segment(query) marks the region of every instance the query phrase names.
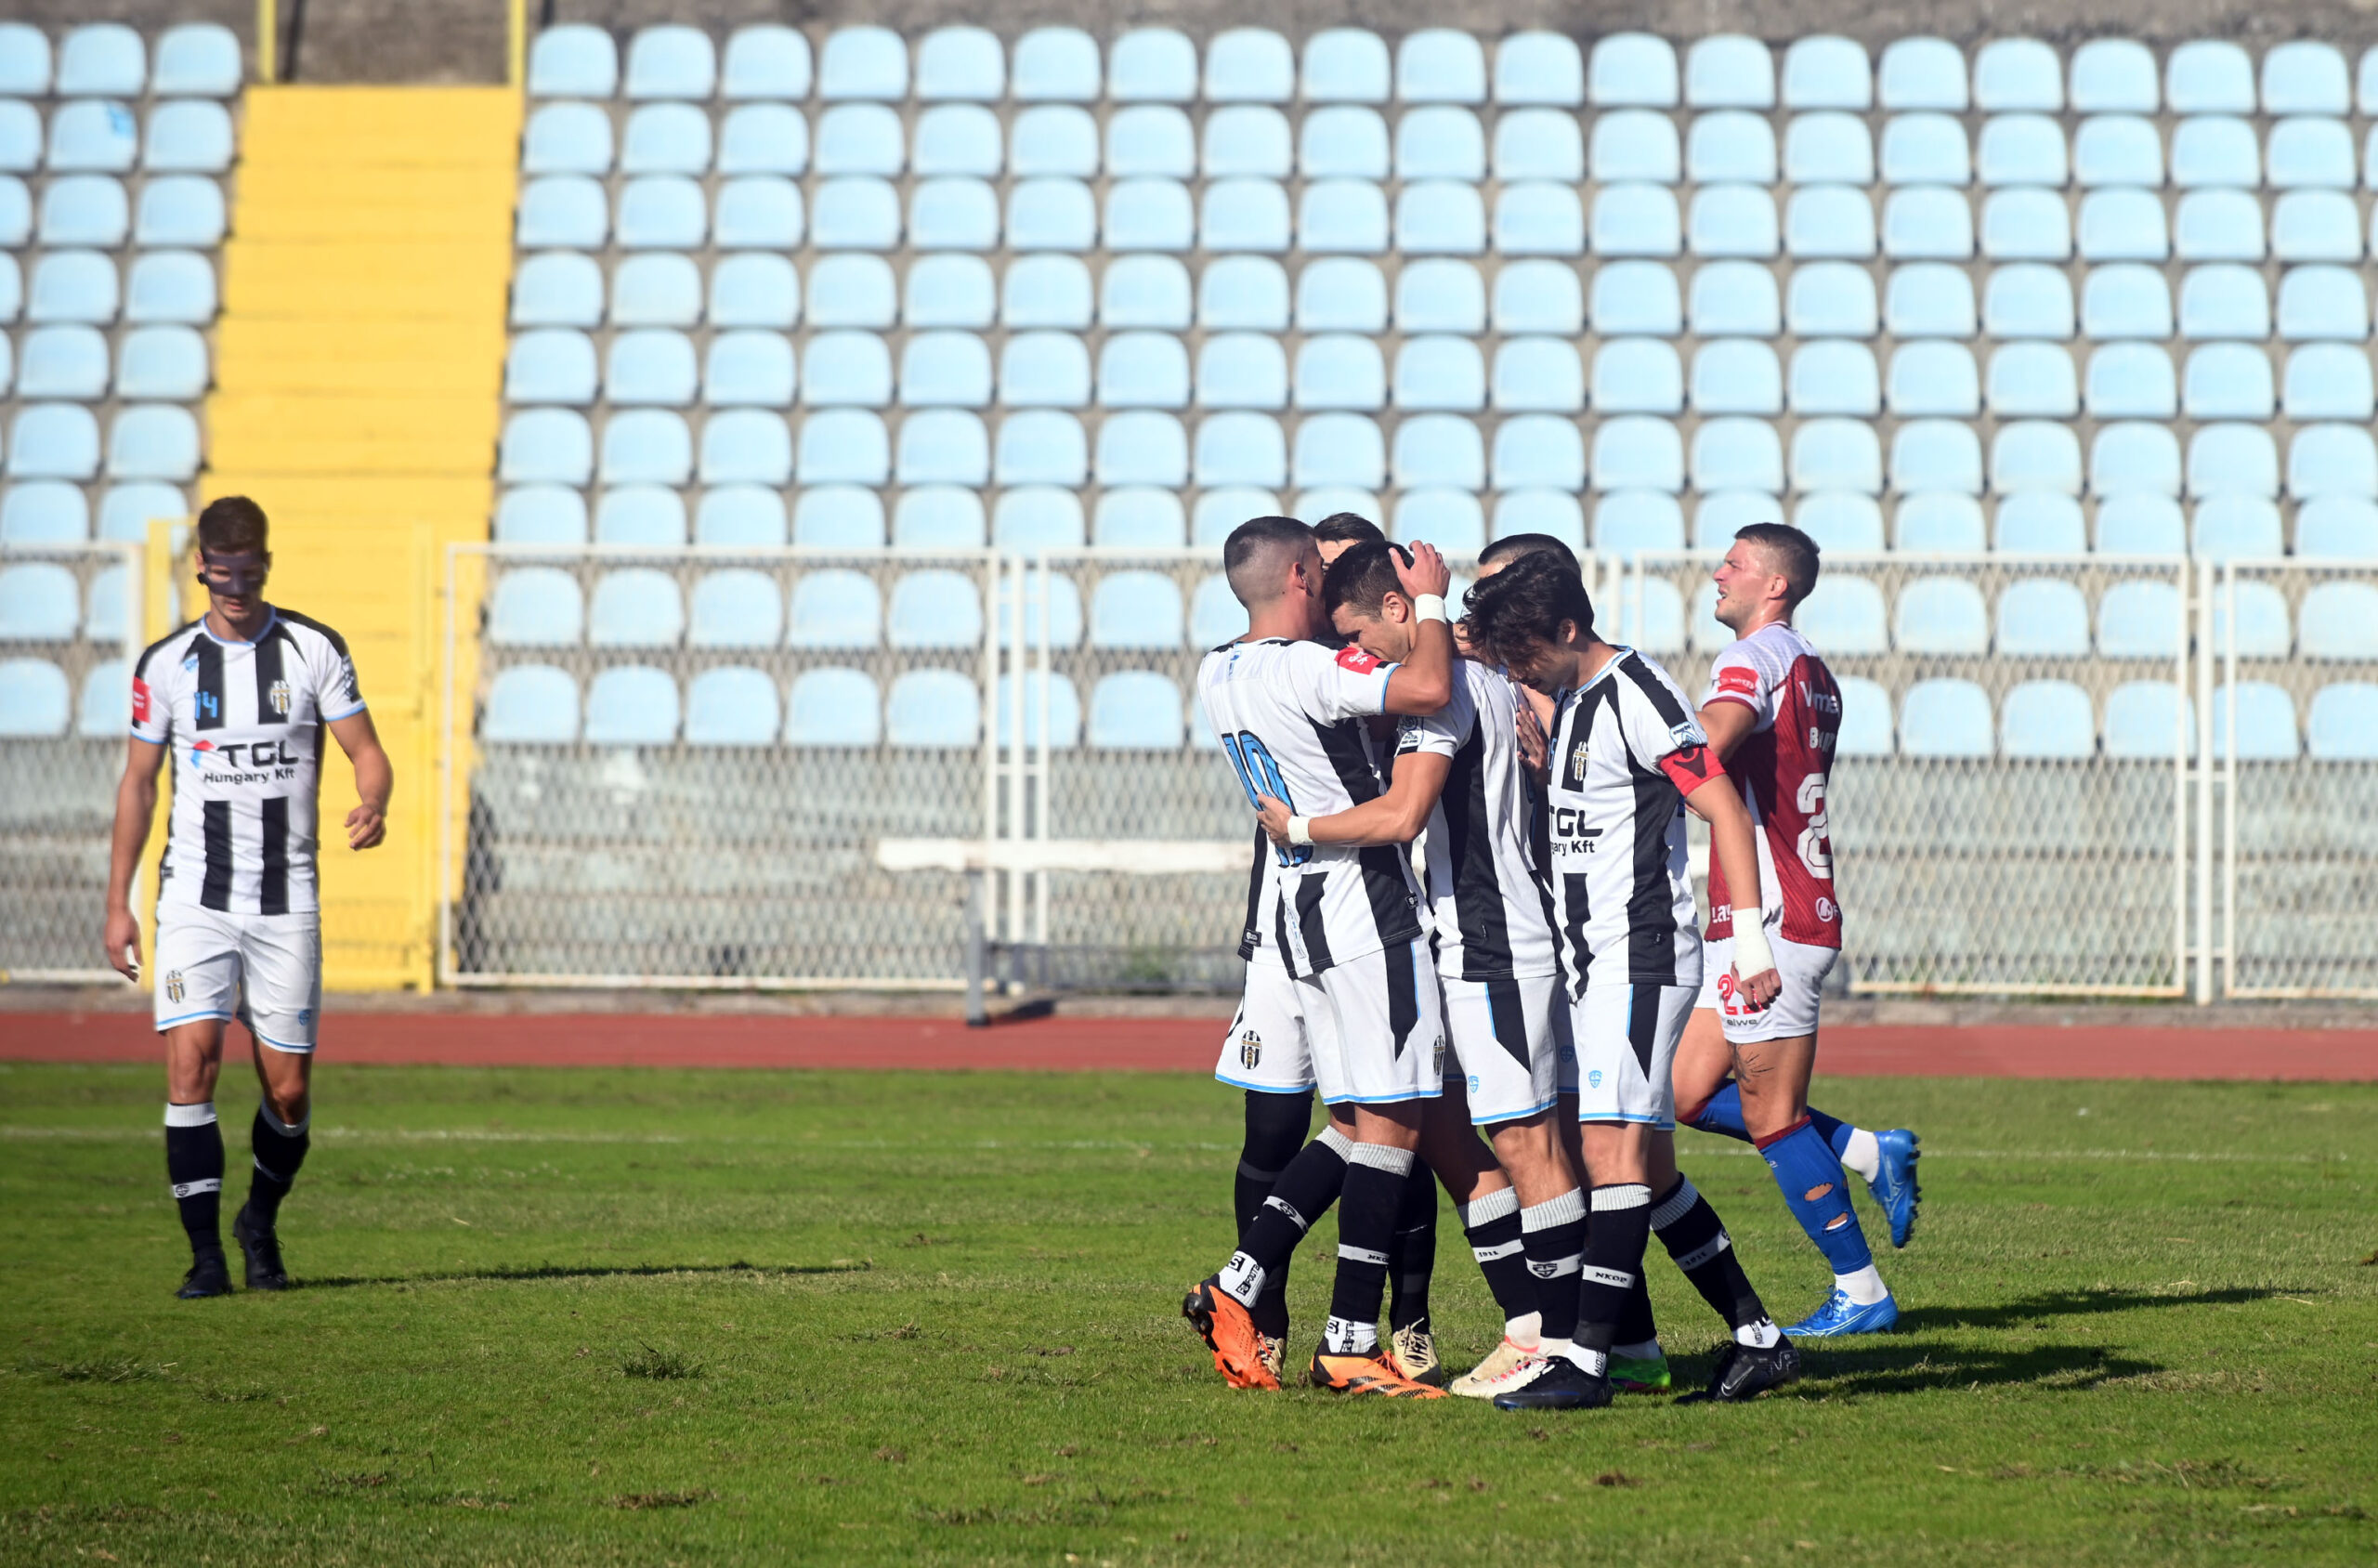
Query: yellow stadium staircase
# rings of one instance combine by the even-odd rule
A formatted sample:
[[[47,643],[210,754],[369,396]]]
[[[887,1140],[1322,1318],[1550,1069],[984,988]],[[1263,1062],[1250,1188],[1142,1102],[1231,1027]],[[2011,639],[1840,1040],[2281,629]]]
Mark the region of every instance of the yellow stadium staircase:
[[[442,671],[444,545],[486,537],[490,510],[521,109],[516,87],[263,86],[249,90],[226,272],[204,495],[250,494],[270,516],[275,566],[270,595],[345,634],[398,780],[385,845],[364,855],[347,851],[337,825],[353,804],[352,778],[333,755],[324,765],[322,876],[326,982],[333,988],[427,987],[433,976],[438,822],[437,763]],[[469,627],[477,604],[454,607]]]

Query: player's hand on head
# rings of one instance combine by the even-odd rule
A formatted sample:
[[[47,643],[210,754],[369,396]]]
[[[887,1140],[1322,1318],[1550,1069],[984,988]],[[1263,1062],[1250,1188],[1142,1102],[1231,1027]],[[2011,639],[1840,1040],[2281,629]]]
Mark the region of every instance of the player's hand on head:
[[[1451,573],[1441,554],[1434,546],[1425,542],[1416,542],[1406,546],[1412,557],[1408,565],[1400,557],[1396,557],[1396,568],[1399,581],[1406,594],[1414,597],[1430,595],[1443,598],[1450,590]]]
[[[128,909],[112,910],[106,916],[103,941],[110,966],[134,983],[139,980],[141,962],[141,948],[138,921]]]
[[[1774,1002],[1781,991],[1780,973],[1772,966],[1747,976],[1737,974],[1737,995],[1751,1011],[1763,1011]]]
[[[1288,844],[1288,825],[1292,814],[1286,804],[1267,794],[1258,794],[1259,819],[1265,832],[1276,845],[1286,848]]]
[[[359,851],[376,846],[383,842],[385,835],[385,817],[383,812],[367,804],[359,804],[346,815],[346,823],[350,849]]]

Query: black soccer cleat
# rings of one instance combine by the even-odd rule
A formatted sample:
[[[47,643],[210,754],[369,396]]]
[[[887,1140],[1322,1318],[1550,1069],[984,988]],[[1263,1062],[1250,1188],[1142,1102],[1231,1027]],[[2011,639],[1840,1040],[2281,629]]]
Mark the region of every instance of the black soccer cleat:
[[[1591,1409],[1606,1407],[1612,1403],[1613,1390],[1607,1376],[1589,1373],[1564,1356],[1548,1357],[1543,1369],[1524,1385],[1496,1395],[1493,1400],[1495,1408],[1509,1411]]]
[[[1796,1346],[1786,1338],[1774,1346],[1764,1348],[1730,1343],[1720,1354],[1709,1388],[1678,1400],[1679,1405],[1710,1402],[1735,1403],[1750,1401],[1762,1392],[1797,1381],[1802,1366]]]
[[[226,1255],[219,1249],[196,1256],[176,1295],[180,1300],[197,1300],[228,1295],[233,1292]]]
[[[278,1292],[291,1288],[292,1284],[285,1271],[275,1230],[256,1224],[244,1205],[235,1219],[231,1233],[243,1252],[246,1289]]]

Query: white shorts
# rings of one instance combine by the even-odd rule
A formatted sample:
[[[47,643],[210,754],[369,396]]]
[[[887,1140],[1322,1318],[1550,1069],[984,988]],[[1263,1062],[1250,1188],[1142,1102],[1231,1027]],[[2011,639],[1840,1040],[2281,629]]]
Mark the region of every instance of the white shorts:
[[[1215,1075],[1220,1081],[1241,1089],[1269,1092],[1308,1092],[1315,1083],[1302,989],[1280,963],[1248,962],[1243,998],[1226,1034]]]
[[[1464,1083],[1472,1122],[1480,1127],[1523,1118],[1551,1108],[1559,1092],[1561,1062],[1553,1020],[1568,1012],[1558,975],[1483,980],[1444,979],[1445,1028],[1453,1048],[1446,1064],[1446,1079]]]
[[[1704,983],[1695,1006],[1719,1012],[1726,1039],[1733,1043],[1747,1043],[1816,1034],[1823,983],[1839,956],[1839,948],[1799,944],[1770,936],[1770,945],[1783,989],[1767,1009],[1754,1012],[1744,1005],[1735,992],[1732,938],[1709,939],[1705,946]]]
[[[1300,980],[1314,1076],[1326,1104],[1384,1104],[1438,1097],[1441,1093],[1446,1056],[1439,986],[1426,937],[1415,937],[1411,942],[1339,962],[1315,977]]]
[[[309,1053],[315,1046],[321,987],[321,942],[319,912],[269,915],[232,914],[190,906],[161,905],[151,973],[155,1026],[160,1032],[179,1024],[207,1019],[240,1019],[264,1045],[286,1052]]]
[[[1580,1121],[1645,1123],[1664,1131],[1674,1130],[1673,1060],[1697,993],[1692,987],[1651,985],[1591,986],[1574,1006],[1574,1022],[1579,1065],[1578,1116]]]

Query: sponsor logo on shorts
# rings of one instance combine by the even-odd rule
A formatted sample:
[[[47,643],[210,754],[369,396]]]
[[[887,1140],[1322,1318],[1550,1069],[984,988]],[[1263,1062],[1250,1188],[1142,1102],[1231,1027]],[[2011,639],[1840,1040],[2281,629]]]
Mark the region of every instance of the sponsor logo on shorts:
[[[1467,1081],[1467,1090],[1472,1096],[1476,1095],[1480,1090],[1480,1081],[1479,1075],[1468,1075]]]
[[[1815,902],[1815,911],[1818,919],[1824,922],[1831,922],[1839,919],[1839,909],[1830,897],[1821,895]]]
[[[1238,1055],[1243,1067],[1251,1070],[1259,1066],[1262,1052],[1262,1043],[1258,1031],[1251,1027],[1241,1033],[1238,1043]]]
[[[1600,1070],[1591,1070],[1587,1075],[1587,1080],[1589,1087],[1598,1089],[1601,1084],[1604,1074]]]
[[[180,971],[175,970],[167,973],[164,978],[164,989],[169,1001],[178,1003],[183,1000],[185,994],[185,985],[183,976]]]
[[[313,1009],[302,1009],[297,1014],[297,1022],[301,1029],[309,1029],[313,1026],[314,1017]]]

